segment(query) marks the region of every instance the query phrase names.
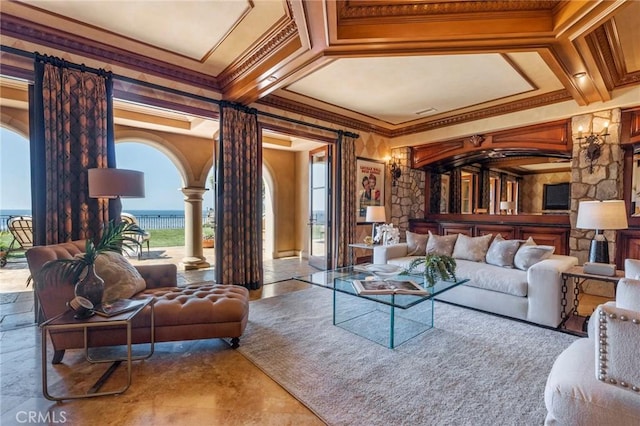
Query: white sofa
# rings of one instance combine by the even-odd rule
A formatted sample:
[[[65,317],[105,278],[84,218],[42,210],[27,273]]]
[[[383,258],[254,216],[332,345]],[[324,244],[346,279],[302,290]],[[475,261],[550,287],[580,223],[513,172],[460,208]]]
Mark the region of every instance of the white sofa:
[[[620,280],[617,287],[616,302],[609,302],[597,307],[589,323],[589,337],[576,340],[557,358],[547,379],[544,398],[548,413],[545,421],[546,425],[569,425],[592,426],[614,425],[619,426],[640,426],[640,281],[633,278],[640,278],[640,261],[627,259],[625,263],[625,278]]]
[[[553,255],[549,258],[541,261],[525,270],[504,267],[466,260],[456,259],[457,267],[456,274],[457,278],[469,278],[468,282],[447,291],[436,297],[436,300],[441,300],[550,327],[556,327],[562,322],[562,285],[561,272],[578,264],[578,258],[571,256]],[[378,264],[390,263],[407,268],[411,262],[420,256],[407,256],[408,250],[407,242],[391,245],[374,247],[373,263]],[[565,311],[569,312],[572,306],[573,288],[568,288],[567,293],[567,302]]]

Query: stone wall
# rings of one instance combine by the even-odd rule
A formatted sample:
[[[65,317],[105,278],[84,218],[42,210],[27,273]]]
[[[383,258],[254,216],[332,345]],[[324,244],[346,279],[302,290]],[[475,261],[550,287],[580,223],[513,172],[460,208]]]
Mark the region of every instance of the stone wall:
[[[573,153],[571,183],[571,219],[572,229],[570,239],[570,254],[577,257],[581,264],[587,261],[591,239],[595,236],[593,230],[576,229],[576,223],[579,201],[623,199],[623,151],[620,146],[620,109],[613,109],[572,117]],[[586,157],[584,147],[577,138],[581,126],[583,137],[592,133],[600,133],[608,122],[608,135],[601,149],[601,157],[592,163],[594,168],[590,171],[590,162]],[[609,252],[611,261],[615,260],[615,231],[604,231],[605,236],[609,242]]]
[[[425,171],[410,168],[411,149],[406,147],[401,148],[392,149],[391,154],[396,163],[400,168],[402,174],[395,184],[391,186],[391,222],[400,229],[401,240],[404,240],[404,233],[409,227],[409,219],[425,217],[424,207],[425,203]]]

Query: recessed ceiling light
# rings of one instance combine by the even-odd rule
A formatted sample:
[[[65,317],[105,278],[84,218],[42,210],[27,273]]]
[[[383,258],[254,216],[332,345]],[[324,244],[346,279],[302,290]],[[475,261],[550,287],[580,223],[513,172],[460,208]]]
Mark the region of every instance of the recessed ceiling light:
[[[274,75],[272,75],[268,77],[267,80],[271,82],[273,82],[277,80],[278,78]]]
[[[416,115],[422,115],[431,114],[437,112],[437,109],[431,107],[420,111],[415,112]]]
[[[573,74],[574,78],[579,79],[584,77],[588,74],[585,72],[578,72],[578,73]]]

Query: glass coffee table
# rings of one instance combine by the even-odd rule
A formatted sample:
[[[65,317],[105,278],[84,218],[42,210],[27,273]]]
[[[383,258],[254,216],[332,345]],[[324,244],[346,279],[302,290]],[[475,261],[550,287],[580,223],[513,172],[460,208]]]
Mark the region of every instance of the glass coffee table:
[[[416,283],[427,290],[427,295],[390,294],[376,295],[359,295],[353,285],[353,280],[369,280],[377,278],[357,265],[329,271],[322,271],[295,278],[312,284],[333,289],[333,324],[351,332],[387,347],[393,348],[432,328],[434,320],[434,296],[467,282],[467,278],[454,281],[438,281],[431,288],[427,286],[422,275],[414,275],[404,274],[394,277],[395,280],[408,280]]]

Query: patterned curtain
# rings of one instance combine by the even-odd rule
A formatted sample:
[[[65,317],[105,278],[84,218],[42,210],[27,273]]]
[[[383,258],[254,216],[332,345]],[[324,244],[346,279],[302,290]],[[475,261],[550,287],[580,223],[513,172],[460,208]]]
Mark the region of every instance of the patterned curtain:
[[[242,106],[225,103],[221,103],[220,112],[221,127],[217,158],[218,188],[217,199],[216,266],[215,270],[217,283],[242,285],[250,289],[259,289],[263,282],[262,239],[262,149],[256,111]]]
[[[86,71],[83,66],[75,66],[57,58],[37,56],[35,64],[35,81],[30,112],[32,172],[32,192],[34,223],[34,243],[38,245],[53,244],[74,240],[92,238],[99,235],[104,225],[109,219],[108,212],[109,204],[106,200],[90,198],[88,194],[88,168],[115,167],[115,154],[113,128],[112,87],[112,75],[104,71],[97,73]]]
[[[333,243],[334,249],[334,255],[333,268],[346,267],[349,263],[348,255],[349,249],[348,245],[355,240],[356,234],[356,202],[354,194],[356,194],[356,166],[355,143],[356,135],[348,133],[339,132],[337,142],[337,162],[335,193],[337,194],[335,214],[336,214]]]
[[[449,213],[461,213],[462,181],[462,171],[459,167],[452,170],[451,175],[450,189],[451,193],[449,198],[450,206]]]

